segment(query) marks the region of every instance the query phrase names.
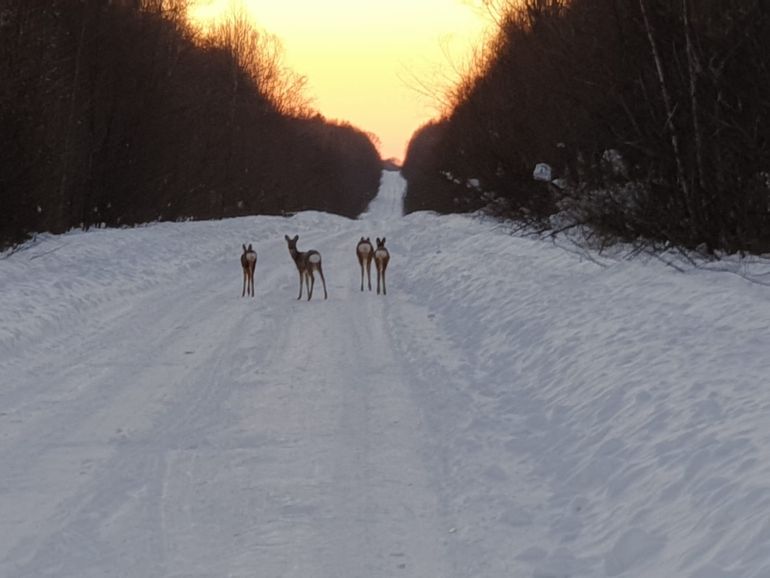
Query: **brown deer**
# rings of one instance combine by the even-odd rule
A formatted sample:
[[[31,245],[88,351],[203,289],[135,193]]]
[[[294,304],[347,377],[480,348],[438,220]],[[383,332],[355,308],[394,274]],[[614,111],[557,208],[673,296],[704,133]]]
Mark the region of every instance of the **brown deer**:
[[[243,273],[243,286],[242,297],[249,293],[253,298],[254,294],[254,275],[257,258],[257,254],[250,243],[247,248],[245,244],[243,246],[243,252],[241,256],[241,262]]]
[[[364,291],[364,271],[365,269],[368,282],[368,288],[371,292],[371,265],[374,252],[374,248],[367,236],[367,238],[361,237],[361,238],[356,247],[356,252],[361,271],[361,291]]]
[[[301,252],[297,250],[297,246],[298,234],[291,238],[286,235],[285,236],[290,254],[296,265],[299,275],[299,290],[298,301],[302,296],[303,279],[307,288],[307,300],[311,300],[315,280],[314,275],[314,271],[318,271],[322,281],[324,290],[324,299],[328,298],[321,262],[321,256],[318,251],[312,250]]]
[[[374,253],[374,258],[377,275],[377,294],[380,294],[380,283],[382,279],[382,289],[383,295],[386,295],[385,274],[390,258],[389,252],[385,247],[385,236],[382,239],[376,238],[377,248]]]

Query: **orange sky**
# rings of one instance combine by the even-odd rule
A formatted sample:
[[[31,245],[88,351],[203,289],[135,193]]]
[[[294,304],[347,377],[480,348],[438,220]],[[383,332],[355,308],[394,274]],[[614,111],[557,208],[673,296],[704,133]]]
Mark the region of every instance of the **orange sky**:
[[[287,67],[308,78],[308,93],[314,107],[329,119],[346,120],[361,129],[375,134],[381,141],[380,152],[384,158],[394,157],[403,159],[408,141],[415,129],[437,115],[438,105],[436,100],[420,94],[416,88],[421,83],[434,87],[438,82],[448,83],[457,78],[456,69],[464,64],[472,50],[479,47],[489,21],[480,7],[482,0],[392,0],[377,2],[370,0],[241,0],[259,27],[281,38]],[[234,0],[197,0],[190,11],[193,19],[202,22],[223,15]]]

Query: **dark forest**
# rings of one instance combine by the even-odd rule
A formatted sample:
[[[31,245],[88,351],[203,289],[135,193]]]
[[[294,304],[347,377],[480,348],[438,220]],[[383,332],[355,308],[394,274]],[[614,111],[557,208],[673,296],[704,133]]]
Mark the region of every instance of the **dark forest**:
[[[471,211],[483,208],[551,232],[581,226],[602,243],[623,240],[661,247],[700,248],[707,252],[770,252],[770,7],[762,0],[528,0],[489,5],[499,27],[493,42],[448,96],[448,113],[420,129],[412,138],[402,172],[409,181],[405,210]],[[552,171],[550,178],[535,181],[532,173],[538,163],[547,163]]]
[[[157,220],[211,219],[251,214],[284,214],[306,209],[324,210],[352,217],[363,211],[377,190],[382,166],[379,154],[369,135],[347,124],[329,122],[310,108],[302,91],[305,80],[282,66],[279,43],[264,32],[257,30],[243,16],[233,15],[210,36],[203,37],[187,23],[184,0],[0,0],[0,247],[18,243],[41,231],[56,232],[98,226],[126,226]]]

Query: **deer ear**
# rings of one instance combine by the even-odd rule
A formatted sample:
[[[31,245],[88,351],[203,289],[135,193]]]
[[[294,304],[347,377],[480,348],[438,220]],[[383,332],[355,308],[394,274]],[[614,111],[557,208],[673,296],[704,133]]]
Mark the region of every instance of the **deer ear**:
[[[380,244],[380,240],[378,236],[376,239],[376,243],[379,245]]]
[[[290,240],[288,236],[289,235],[285,235],[285,240],[288,242]]]
[[[252,249],[252,245],[251,242],[248,246],[248,250],[250,251],[254,250]]]
[[[296,235],[295,235],[293,240],[296,242],[298,240],[299,236],[298,234]]]
[[[242,247],[245,253],[246,250],[246,247],[244,243],[242,246]]]
[[[386,239],[384,236],[382,239],[382,243],[384,246]]]

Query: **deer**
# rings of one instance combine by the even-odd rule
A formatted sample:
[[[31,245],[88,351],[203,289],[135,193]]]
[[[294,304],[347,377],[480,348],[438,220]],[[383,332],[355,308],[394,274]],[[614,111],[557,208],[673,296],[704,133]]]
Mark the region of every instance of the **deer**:
[[[387,295],[385,283],[385,274],[390,258],[389,252],[385,245],[386,238],[384,236],[382,239],[376,238],[377,248],[374,252],[374,258],[377,275],[377,294],[380,295],[380,283],[382,279],[382,291],[383,295]]]
[[[291,238],[285,235],[289,252],[296,265],[299,275],[299,290],[298,301],[302,296],[303,279],[307,288],[307,300],[311,300],[315,280],[314,275],[314,271],[318,271],[323,284],[324,292],[324,299],[328,298],[324,275],[322,270],[321,257],[319,251],[311,250],[302,252],[297,249],[298,234]]]
[[[257,254],[250,243],[247,248],[243,243],[243,252],[241,256],[241,264],[243,272],[243,286],[242,297],[244,297],[248,292],[250,296],[254,297],[254,275],[257,258]]]
[[[367,236],[367,238],[361,237],[361,238],[356,247],[356,252],[361,271],[361,291],[364,291],[364,271],[365,269],[368,282],[368,288],[370,292],[372,290],[371,283],[371,265],[374,253],[374,248]]]

